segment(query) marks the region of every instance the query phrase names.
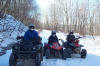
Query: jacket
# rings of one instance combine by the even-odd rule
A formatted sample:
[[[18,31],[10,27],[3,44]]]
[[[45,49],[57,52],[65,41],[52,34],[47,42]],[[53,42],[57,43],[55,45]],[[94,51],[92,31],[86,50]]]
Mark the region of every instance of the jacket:
[[[26,31],[24,36],[24,40],[31,41],[29,40],[33,40],[39,37],[38,32],[34,30],[33,31],[29,30],[27,31]]]
[[[51,35],[48,40],[48,44],[51,44],[55,42],[58,42],[58,37],[57,36],[53,36]]]

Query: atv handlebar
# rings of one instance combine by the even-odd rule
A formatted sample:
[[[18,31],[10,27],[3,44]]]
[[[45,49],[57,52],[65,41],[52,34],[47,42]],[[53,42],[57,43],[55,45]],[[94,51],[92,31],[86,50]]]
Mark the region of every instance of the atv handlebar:
[[[83,37],[78,37],[74,39],[76,39],[76,40],[81,38]]]
[[[25,38],[22,36],[17,36],[16,39],[19,40],[23,40]]]

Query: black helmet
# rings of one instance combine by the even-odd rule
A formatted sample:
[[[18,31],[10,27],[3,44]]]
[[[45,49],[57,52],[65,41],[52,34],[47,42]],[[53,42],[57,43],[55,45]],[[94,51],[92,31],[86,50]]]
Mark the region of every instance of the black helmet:
[[[72,31],[68,34],[74,34],[74,32]]]
[[[52,35],[57,33],[56,32],[54,29],[52,32]]]
[[[34,24],[31,24],[30,23],[29,28],[33,28],[34,30],[35,26]]]

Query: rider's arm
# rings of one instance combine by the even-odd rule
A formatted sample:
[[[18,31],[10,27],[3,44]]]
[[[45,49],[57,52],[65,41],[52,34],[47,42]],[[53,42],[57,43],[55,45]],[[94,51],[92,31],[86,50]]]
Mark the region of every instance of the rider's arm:
[[[56,35],[57,40],[56,38],[57,42],[59,42],[59,40],[57,36]]]
[[[75,35],[73,35],[73,38],[75,38]]]
[[[52,37],[50,36],[48,40],[48,44],[52,44],[53,40],[52,42]]]
[[[66,40],[69,41],[70,41],[70,35],[67,35],[67,36]]]

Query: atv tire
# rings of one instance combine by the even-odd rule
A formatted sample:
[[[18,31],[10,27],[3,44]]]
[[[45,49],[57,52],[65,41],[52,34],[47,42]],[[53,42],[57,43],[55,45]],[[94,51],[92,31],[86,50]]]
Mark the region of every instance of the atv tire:
[[[87,54],[87,53],[86,49],[82,49],[81,54],[81,58],[86,58]]]
[[[64,49],[64,57],[69,58],[71,58],[71,50],[69,49]]]
[[[36,61],[35,66],[41,66],[41,62],[37,62]]]
[[[35,65],[36,66],[41,66],[41,54],[39,52],[36,56]]]
[[[17,66],[17,64],[16,60],[13,53],[12,55],[11,53],[9,60],[9,66]]]
[[[43,55],[44,51],[45,50],[41,49],[41,61],[43,61]]]
[[[45,53],[46,60],[47,59],[49,59],[51,55],[50,50],[51,49],[47,49]]]

